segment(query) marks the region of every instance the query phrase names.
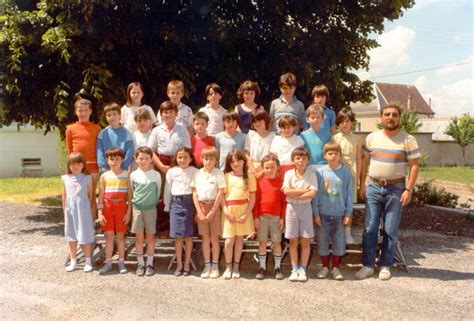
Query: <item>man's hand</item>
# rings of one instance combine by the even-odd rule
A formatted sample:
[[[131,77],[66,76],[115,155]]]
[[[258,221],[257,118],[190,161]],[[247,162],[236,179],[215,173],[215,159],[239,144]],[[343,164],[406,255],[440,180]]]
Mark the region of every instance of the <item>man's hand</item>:
[[[408,205],[411,201],[412,197],[412,193],[410,191],[406,190],[402,193],[400,200],[402,204],[402,206],[404,206]]]

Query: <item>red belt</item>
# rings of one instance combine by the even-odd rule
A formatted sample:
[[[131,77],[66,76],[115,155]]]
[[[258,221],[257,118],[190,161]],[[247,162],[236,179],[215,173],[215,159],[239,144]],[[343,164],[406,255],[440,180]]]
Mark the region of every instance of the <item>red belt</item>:
[[[248,203],[249,202],[248,199],[243,199],[241,200],[229,200],[225,202],[227,206],[234,205],[243,205]]]
[[[164,164],[162,165],[168,166],[172,163],[171,162],[173,156],[172,155],[168,155],[158,154],[157,155],[162,163]]]

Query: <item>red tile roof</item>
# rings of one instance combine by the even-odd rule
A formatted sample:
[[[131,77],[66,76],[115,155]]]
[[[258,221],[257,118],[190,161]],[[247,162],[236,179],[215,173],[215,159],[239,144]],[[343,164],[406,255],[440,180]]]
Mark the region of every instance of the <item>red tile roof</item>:
[[[419,92],[415,86],[409,85],[400,84],[380,83],[375,83],[377,91],[377,95],[379,96],[380,108],[388,104],[398,104],[404,110],[408,110],[407,106],[409,97],[410,97],[410,109],[414,109],[420,114],[434,114],[433,110],[429,106]]]

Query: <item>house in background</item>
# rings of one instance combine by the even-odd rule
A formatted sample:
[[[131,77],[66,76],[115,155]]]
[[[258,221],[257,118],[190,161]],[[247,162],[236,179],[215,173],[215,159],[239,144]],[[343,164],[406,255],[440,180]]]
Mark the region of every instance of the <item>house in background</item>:
[[[45,136],[43,130],[37,129],[30,125],[21,125],[19,128],[17,123],[13,123],[9,126],[0,127],[0,177],[26,177],[24,176],[34,177],[53,176],[61,173],[58,146],[60,141],[58,131],[48,132]]]
[[[385,106],[389,104],[397,104],[404,110],[414,110],[416,111],[421,122],[423,122],[423,119],[433,118],[435,114],[428,103],[423,98],[415,86],[402,84],[398,84],[382,83],[376,82],[373,89],[375,98],[369,103],[361,103],[359,102],[351,104],[351,108],[355,112],[357,121],[356,127],[356,131],[371,132],[377,130],[377,125],[380,120],[380,110]]]

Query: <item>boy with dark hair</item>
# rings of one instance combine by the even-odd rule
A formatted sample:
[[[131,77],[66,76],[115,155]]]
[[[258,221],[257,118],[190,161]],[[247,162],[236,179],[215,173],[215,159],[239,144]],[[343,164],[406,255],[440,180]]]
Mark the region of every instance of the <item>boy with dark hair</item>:
[[[287,73],[280,76],[279,82],[279,86],[281,93],[280,97],[272,101],[270,109],[270,116],[273,121],[273,130],[280,134],[280,130],[277,126],[279,119],[283,116],[288,115],[296,119],[297,123],[296,130],[296,135],[302,127],[303,116],[304,110],[304,106],[302,102],[297,99],[294,95],[296,89],[297,83],[296,77],[291,73]]]
[[[202,168],[203,165],[201,155],[203,148],[210,146],[215,146],[215,137],[207,135],[207,130],[209,118],[205,112],[199,111],[194,115],[193,120],[193,127],[195,135],[191,137],[191,146],[194,161],[197,168]]]
[[[219,166],[221,170],[224,170],[226,157],[233,150],[244,150],[245,146],[246,135],[239,131],[237,129],[239,125],[240,121],[239,115],[235,112],[226,112],[222,118],[224,125],[224,132],[218,133],[215,137],[215,145],[218,149],[220,154],[220,162]]]
[[[109,103],[104,108],[104,113],[106,117],[106,120],[109,126],[101,130],[97,138],[97,157],[99,168],[103,171],[110,169],[106,156],[106,151],[113,147],[118,147],[124,151],[124,156],[121,163],[121,168],[127,171],[133,160],[134,146],[132,134],[120,124],[120,117],[121,107],[116,103]]]
[[[217,134],[223,131],[223,123],[222,118],[226,111],[220,104],[220,100],[221,100],[224,94],[223,90],[217,83],[211,83],[206,86],[205,91],[206,96],[208,103],[205,107],[202,107],[199,111],[203,112],[207,114],[209,118],[207,131],[209,135],[214,137]]]

